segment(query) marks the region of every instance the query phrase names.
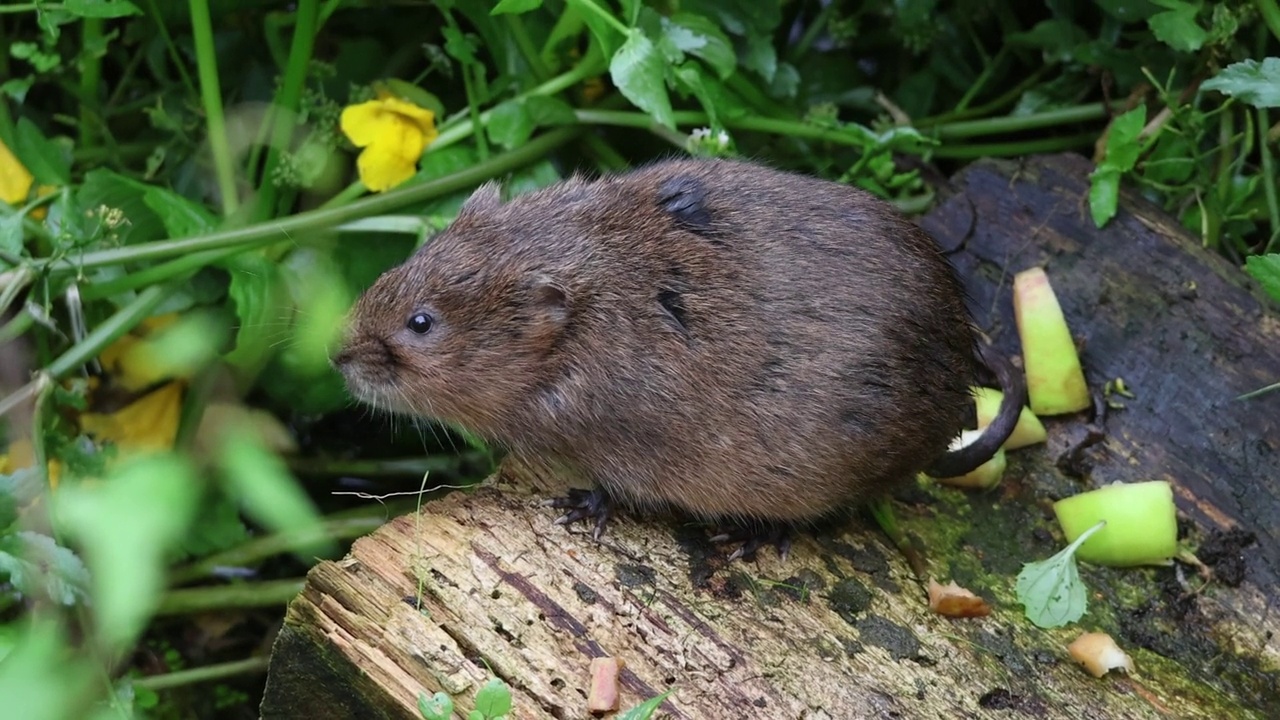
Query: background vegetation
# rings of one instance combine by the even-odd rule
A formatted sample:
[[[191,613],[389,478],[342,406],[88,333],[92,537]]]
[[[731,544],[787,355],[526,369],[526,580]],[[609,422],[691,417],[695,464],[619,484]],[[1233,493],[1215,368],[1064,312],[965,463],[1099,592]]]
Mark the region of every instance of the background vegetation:
[[[1280,299],[1280,206],[1274,155],[1280,131],[1271,109],[1280,105],[1280,9],[1275,0],[1055,0],[1015,4],[986,0],[434,0],[296,0],[77,0],[0,5],[0,343],[0,698],[31,720],[96,717],[253,717],[273,631],[309,565],[417,502],[417,489],[472,482],[492,466],[491,452],[432,425],[392,424],[352,407],[324,352],[342,313],[364,286],[446,224],[471,187],[501,177],[514,193],[545,185],[573,171],[610,171],[674,152],[743,156],[868,188],[912,212],[927,208],[937,181],[975,158],[1077,150],[1099,160],[1088,205],[1099,225],[1112,216],[1120,183],[1138,188]],[[407,140],[357,149],[342,109],[370,102]],[[396,179],[395,161],[413,176],[382,193],[367,188]]]

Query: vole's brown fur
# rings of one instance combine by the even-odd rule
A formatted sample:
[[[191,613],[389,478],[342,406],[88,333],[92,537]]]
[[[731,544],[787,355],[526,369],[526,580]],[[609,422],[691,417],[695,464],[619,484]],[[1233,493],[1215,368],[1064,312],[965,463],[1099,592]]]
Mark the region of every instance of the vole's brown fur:
[[[932,239],[877,198],[850,187],[738,161],[672,160],[595,181],[577,178],[502,203],[495,185],[484,186],[469,199],[454,223],[404,264],[385,273],[354,307],[347,343],[334,359],[356,395],[377,407],[454,422],[528,460],[565,469],[597,489],[555,504],[575,508],[568,520],[597,517],[601,528],[614,500],[639,509],[682,509],[703,517],[792,523],[811,520],[895,486],[925,469],[958,475],[985,461],[1012,430],[1026,394],[1019,378],[995,362],[1008,396],[999,417],[977,445],[948,455],[948,445],[961,431],[981,363],[959,282]],[[425,335],[409,329],[410,319],[425,314],[433,321]]]

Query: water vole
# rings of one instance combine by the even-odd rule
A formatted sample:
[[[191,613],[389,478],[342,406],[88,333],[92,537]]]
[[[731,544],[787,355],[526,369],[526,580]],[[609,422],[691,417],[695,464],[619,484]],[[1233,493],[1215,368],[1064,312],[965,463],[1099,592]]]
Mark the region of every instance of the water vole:
[[[976,338],[956,276],[932,239],[879,198],[844,185],[738,161],[682,159],[595,180],[577,178],[503,202],[496,185],[484,185],[469,198],[452,225],[367,290],[352,311],[346,342],[334,358],[354,395],[378,408],[455,423],[528,461],[569,472],[592,487],[551,503],[569,509],[562,523],[595,518],[597,536],[614,507],[682,510],[711,520],[761,527],[744,535],[749,553],[764,539],[779,540],[777,528],[812,520],[882,492],[922,471],[941,477],[962,474],[986,461],[1011,433],[1026,397],[1022,377]],[[978,441],[957,452],[947,448],[962,428],[982,363],[996,373],[1006,397],[997,417]]]

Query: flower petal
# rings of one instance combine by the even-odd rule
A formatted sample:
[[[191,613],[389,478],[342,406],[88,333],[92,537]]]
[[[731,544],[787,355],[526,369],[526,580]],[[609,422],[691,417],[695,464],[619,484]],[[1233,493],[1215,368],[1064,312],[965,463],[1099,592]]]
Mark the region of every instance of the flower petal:
[[[123,452],[164,450],[172,447],[176,439],[185,383],[171,382],[153,391],[111,414],[83,413],[80,417],[80,428],[101,442],[112,442]]]
[[[0,199],[11,205],[17,206],[25,203],[34,180],[32,175],[4,143],[0,140]]]
[[[407,160],[396,143],[378,143],[368,147],[359,156],[357,165],[361,181],[372,192],[383,192],[396,186],[413,176],[416,168],[416,160]]]
[[[385,110],[396,114],[410,121],[425,135],[431,133],[433,137],[435,132],[434,113],[430,110],[422,108],[412,103],[396,97],[391,97],[382,101]]]
[[[374,142],[384,132],[387,121],[394,122],[394,115],[387,114],[382,107],[383,101],[374,100],[344,108],[340,117],[340,127],[343,133],[358,147],[364,147]]]

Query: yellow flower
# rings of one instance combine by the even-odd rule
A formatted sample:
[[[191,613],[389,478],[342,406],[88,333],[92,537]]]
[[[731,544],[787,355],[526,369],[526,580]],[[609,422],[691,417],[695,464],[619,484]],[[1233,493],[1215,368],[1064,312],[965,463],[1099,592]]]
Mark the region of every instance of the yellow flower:
[[[179,318],[178,313],[170,313],[147,318],[134,330],[124,335],[101,351],[98,358],[104,369],[112,377],[112,384],[130,391],[138,391],[169,377],[171,368],[162,356],[163,350],[148,338],[151,334],[169,327]]]
[[[5,454],[0,454],[0,474],[11,474],[19,470],[25,469],[35,465],[34,449],[29,439],[25,438],[20,438],[9,445]],[[56,459],[49,459],[47,467],[50,487],[56,489],[60,475],[61,465]]]
[[[413,176],[418,162],[428,144],[438,136],[434,123],[434,113],[397,97],[385,96],[343,109],[340,120],[340,126],[343,132],[356,146],[364,148],[357,161],[359,176],[364,185],[374,192],[385,192]]]
[[[121,454],[165,450],[171,448],[176,440],[185,383],[177,381],[163,385],[115,412],[107,414],[83,413],[80,417],[80,428],[100,442],[110,442],[116,445]]]
[[[32,175],[2,141],[0,141],[0,199],[12,206],[19,206],[26,202],[34,179]]]

